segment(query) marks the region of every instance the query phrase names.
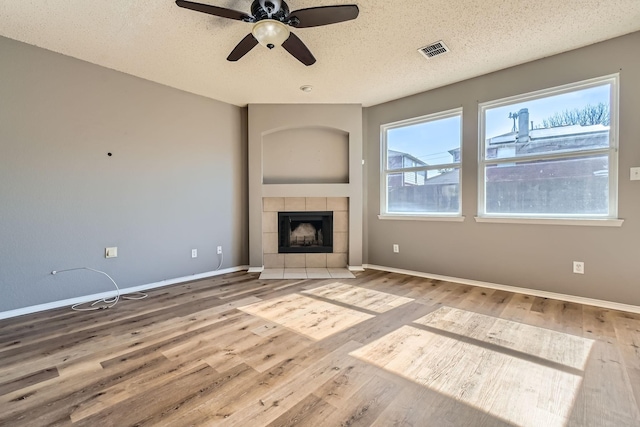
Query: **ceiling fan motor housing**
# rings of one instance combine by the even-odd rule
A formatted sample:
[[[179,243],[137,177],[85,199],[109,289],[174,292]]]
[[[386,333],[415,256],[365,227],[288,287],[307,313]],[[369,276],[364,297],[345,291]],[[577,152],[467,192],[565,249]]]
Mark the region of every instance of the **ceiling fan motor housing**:
[[[251,6],[251,13],[256,21],[267,19],[273,19],[281,22],[285,22],[289,14],[289,7],[284,1],[272,0],[254,0]]]

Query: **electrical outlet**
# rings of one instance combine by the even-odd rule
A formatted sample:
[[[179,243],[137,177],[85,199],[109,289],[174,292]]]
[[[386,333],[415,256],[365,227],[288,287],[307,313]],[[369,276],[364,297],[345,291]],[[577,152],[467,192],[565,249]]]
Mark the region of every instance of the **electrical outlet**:
[[[108,247],[106,248],[105,249],[105,258],[114,258],[118,256],[117,253],[117,247]]]
[[[222,246],[217,246],[217,253],[218,255],[222,254]]]
[[[578,274],[584,274],[584,262],[573,261],[573,273]]]
[[[191,253],[191,257],[193,258],[197,258],[198,254],[197,253],[197,249],[192,249]]]
[[[399,245],[397,244],[393,244],[393,252],[395,253],[399,253]]]
[[[640,167],[632,167],[634,168],[630,168],[630,180],[640,180]]]

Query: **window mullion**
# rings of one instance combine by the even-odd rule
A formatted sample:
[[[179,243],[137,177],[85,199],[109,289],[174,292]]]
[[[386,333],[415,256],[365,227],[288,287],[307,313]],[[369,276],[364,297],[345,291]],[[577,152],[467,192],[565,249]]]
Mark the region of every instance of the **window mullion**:
[[[542,160],[550,160],[571,158],[584,157],[591,157],[600,154],[605,154],[609,155],[613,148],[603,148],[605,149],[576,151],[553,154],[548,154],[531,156],[509,157],[494,159],[487,159],[485,158],[480,162],[485,165],[490,164],[519,163],[528,162],[534,162]]]
[[[389,174],[407,172],[415,172],[436,170],[447,169],[451,168],[456,169],[460,167],[460,163],[452,163],[448,164],[439,165],[431,166],[424,166],[408,168],[390,169],[385,169],[383,172]]]

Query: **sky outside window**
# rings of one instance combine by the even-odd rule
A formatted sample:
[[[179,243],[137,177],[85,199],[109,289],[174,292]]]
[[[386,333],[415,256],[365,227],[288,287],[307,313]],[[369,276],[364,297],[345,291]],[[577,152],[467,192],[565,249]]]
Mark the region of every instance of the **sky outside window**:
[[[387,132],[387,146],[389,150],[393,150],[409,154],[415,157],[429,165],[441,165],[453,163],[453,157],[448,151],[453,149],[460,148],[461,134],[461,115],[452,117],[390,129]]]
[[[581,109],[590,104],[595,106],[600,103],[610,105],[611,87],[610,83],[603,85],[552,96],[520,102],[513,104],[487,109],[485,112],[485,138],[490,138],[508,133],[513,130],[513,120],[509,118],[509,113],[516,113],[523,108],[527,108],[529,113],[529,122],[533,122],[533,128],[543,127],[543,121],[557,113],[561,113],[566,110]]]
[[[430,121],[387,130],[387,143],[388,149],[410,154],[429,165],[438,165],[452,163],[453,157],[449,151],[460,147],[461,135],[461,115],[448,118]],[[595,106],[599,103],[610,104],[611,84],[606,84],[598,86],[553,96],[530,100],[504,106],[487,109],[485,113],[485,137],[489,138],[511,132],[513,128],[513,120],[509,118],[509,114],[526,107],[529,112],[529,122],[533,121],[534,128],[543,127],[543,121],[557,113],[561,113],[566,110],[580,109],[590,104]]]

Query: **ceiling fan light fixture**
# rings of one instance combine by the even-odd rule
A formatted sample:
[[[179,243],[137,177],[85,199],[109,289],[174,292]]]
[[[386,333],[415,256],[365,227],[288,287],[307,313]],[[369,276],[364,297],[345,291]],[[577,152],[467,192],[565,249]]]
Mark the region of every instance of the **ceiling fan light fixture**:
[[[280,46],[289,38],[290,32],[286,25],[278,21],[270,19],[266,19],[260,21],[255,24],[252,30],[252,34],[260,44],[272,50],[275,46]]]

